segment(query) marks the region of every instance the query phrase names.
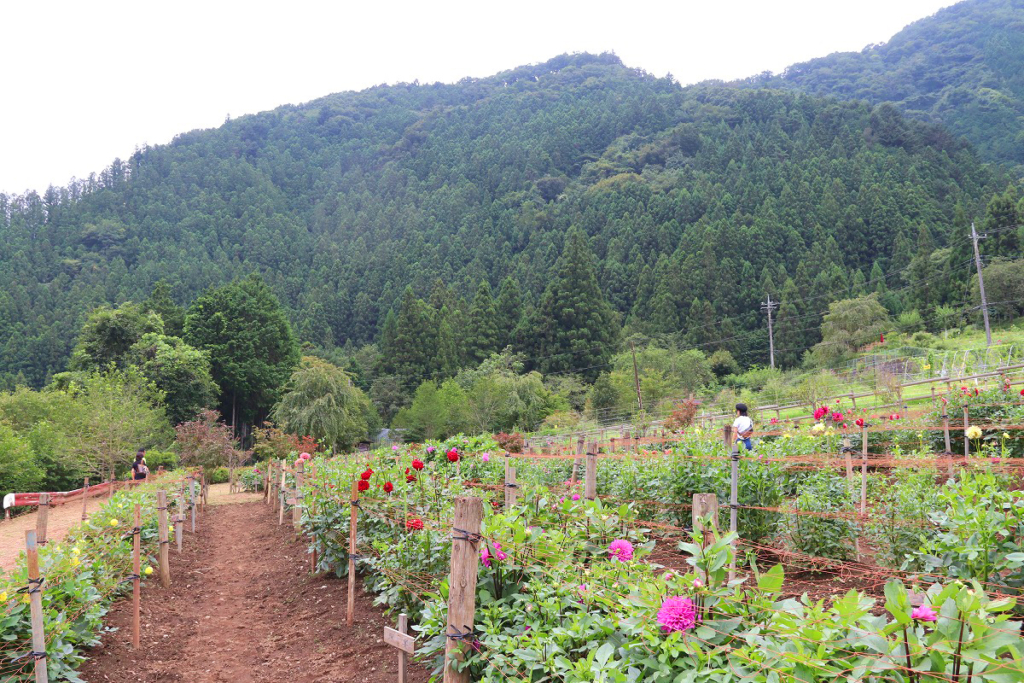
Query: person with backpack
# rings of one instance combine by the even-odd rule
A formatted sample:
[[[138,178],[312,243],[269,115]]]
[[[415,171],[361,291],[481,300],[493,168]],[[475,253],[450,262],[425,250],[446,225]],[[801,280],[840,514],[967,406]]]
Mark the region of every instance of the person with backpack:
[[[742,442],[748,452],[752,450],[752,442],[751,438],[754,431],[752,419],[748,415],[748,408],[746,404],[742,403],[738,403],[735,407],[737,416],[732,426],[735,438],[737,442]]]
[[[135,460],[132,466],[133,480],[137,481],[146,479],[149,473],[149,470],[145,462],[145,450],[140,448],[135,457]]]

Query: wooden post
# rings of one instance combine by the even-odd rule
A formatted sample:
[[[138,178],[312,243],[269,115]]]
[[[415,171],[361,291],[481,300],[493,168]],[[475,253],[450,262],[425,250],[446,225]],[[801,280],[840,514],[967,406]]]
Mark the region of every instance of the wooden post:
[[[963,417],[964,439],[964,455],[966,459],[969,455],[970,451],[969,440],[967,437],[966,432],[969,427],[969,408],[965,405],[963,408]]]
[[[848,436],[844,436],[842,440],[842,448],[848,481],[848,486],[851,495],[856,499],[854,476],[852,462],[852,450],[851,441]]]
[[[44,630],[44,621],[42,609],[42,582],[40,578],[36,532],[32,530],[26,530],[26,560],[28,575],[28,593],[30,601],[30,612],[32,636],[32,654],[34,658],[34,670],[36,683],[48,683],[48,678],[46,656],[46,644]]]
[[[191,530],[193,534],[196,532],[196,512],[197,490],[197,483],[194,475],[189,477],[190,483],[190,501],[191,523]]]
[[[861,429],[862,437],[862,443],[861,452],[862,456],[861,469],[861,480],[860,511],[861,515],[866,515],[866,501],[867,479],[868,449],[868,435],[866,423]]]
[[[407,673],[407,654],[403,650],[399,650],[398,657],[398,683],[406,683]],[[398,631],[402,634],[408,634],[408,616],[403,613],[399,615],[398,624]]]
[[[278,491],[279,495],[277,500],[281,510],[282,519],[283,519],[284,497],[284,491],[286,483],[287,468],[286,461],[282,458],[281,465],[281,472]]]
[[[455,499],[454,520],[452,535],[451,567],[446,635],[446,654],[443,681],[447,683],[471,683],[470,670],[457,671],[452,660],[464,661],[466,650],[473,643],[467,642],[474,630],[475,604],[479,556],[479,536],[483,512],[482,500],[474,497],[459,497]]]
[[[944,440],[946,453],[950,456],[952,456],[949,424],[949,416],[944,406],[942,416],[943,422]]]
[[[87,507],[89,491],[89,477],[85,477],[84,481],[83,490],[83,503],[82,514],[81,518],[83,522],[87,520]]]
[[[692,526],[695,536],[699,536],[701,547],[705,548],[710,544],[711,529],[717,530],[719,510],[716,494],[694,494],[692,500]],[[697,574],[706,584],[707,578],[703,571],[698,569]],[[704,526],[704,520],[710,518],[711,526],[710,530]]]
[[[730,515],[730,533],[736,533],[738,524],[738,485],[739,471],[738,467],[739,461],[738,443],[732,437],[732,425],[727,425],[724,429],[725,437],[730,444],[731,472]],[[734,580],[735,574],[737,539],[732,540],[733,551],[729,574],[729,581]]]
[[[610,451],[611,453],[615,453],[617,449],[616,437],[611,437],[610,440]]]
[[[349,557],[347,623],[350,627],[354,625],[356,557],[357,551],[357,515],[359,499],[358,481],[354,479],[352,483],[349,540]]]
[[[590,452],[586,454],[585,475],[585,497],[589,500],[595,500],[597,495],[596,490],[596,481],[597,459],[596,453]]]
[[[583,459],[586,453],[585,446],[585,437],[581,435],[577,440],[576,451],[577,458],[574,460],[572,481],[574,482],[579,481],[579,470],[584,467],[584,463]]]
[[[853,411],[854,410],[856,410],[856,398],[855,393],[851,392],[850,394],[850,398]]]
[[[171,585],[169,561],[169,536],[167,504],[167,496],[166,491],[161,490],[157,492],[157,499],[159,543],[159,564],[161,584],[165,589]]]
[[[202,506],[201,511],[205,512],[208,504],[209,482],[206,477],[205,468],[201,473],[201,480],[202,488],[201,486],[202,498]]]
[[[40,546],[45,546],[47,542],[47,538],[48,516],[51,498],[49,493],[41,493],[38,500],[37,521],[36,527],[37,543]]]
[[[304,474],[304,462],[300,459],[297,465],[294,477],[294,494],[293,496],[294,502],[292,510],[292,517],[294,529],[297,533],[301,531],[301,521],[303,506],[303,495],[302,490]]]
[[[177,547],[177,551],[181,554],[182,550],[183,524],[185,517],[185,504],[184,489],[182,488],[179,494],[177,515],[175,517],[175,531]]]
[[[509,467],[508,481],[506,483],[506,509],[511,509],[516,505],[518,496],[518,488],[516,476],[516,467]]]
[[[132,643],[133,649],[138,650],[140,646],[141,616],[141,505],[136,503],[134,507],[133,552],[133,628]]]
[[[263,497],[265,503],[269,504],[270,500],[270,486],[272,475],[273,461],[268,461],[265,463],[266,467],[266,471],[263,480],[264,486]]]

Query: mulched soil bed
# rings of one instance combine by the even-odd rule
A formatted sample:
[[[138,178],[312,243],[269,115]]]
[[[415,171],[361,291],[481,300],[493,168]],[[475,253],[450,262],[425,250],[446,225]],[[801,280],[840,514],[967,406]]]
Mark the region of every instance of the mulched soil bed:
[[[297,683],[394,683],[397,679],[397,650],[382,642],[383,627],[394,626],[373,603],[373,596],[358,588],[353,628],[346,626],[347,580],[311,576],[306,544],[297,540],[289,519],[279,527],[276,516],[261,502],[207,508],[197,535],[185,534],[183,554],[171,550],[172,587],[161,589],[155,573],[143,586],[141,650],[131,650],[132,600],[119,601],[105,621],[117,630],[107,634],[81,669],[81,677],[90,683],[113,681],[220,683],[292,682]],[[425,683],[430,673],[421,665],[409,664],[408,680],[412,683]]]

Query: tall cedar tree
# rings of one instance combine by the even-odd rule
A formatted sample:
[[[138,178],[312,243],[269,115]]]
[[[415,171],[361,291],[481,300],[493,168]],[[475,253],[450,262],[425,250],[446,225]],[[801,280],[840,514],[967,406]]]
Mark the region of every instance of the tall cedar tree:
[[[467,352],[472,362],[479,363],[486,359],[493,353],[499,350],[501,336],[498,311],[489,284],[486,280],[480,282],[470,310],[467,341]]]
[[[250,424],[263,419],[279,398],[281,389],[300,360],[299,346],[290,324],[278,300],[259,275],[253,274],[248,277],[210,291],[199,297],[188,311],[185,322],[185,339],[195,347],[210,352],[212,376],[221,389],[219,400],[221,413],[235,424]]]
[[[149,297],[143,304],[143,310],[158,314],[163,321],[163,333],[169,336],[181,337],[183,333],[185,314],[185,309],[176,304],[171,296],[171,287],[164,279],[155,284]]]
[[[407,286],[402,295],[397,316],[387,316],[381,342],[381,352],[384,374],[398,376],[405,385],[415,387],[427,379],[435,362],[436,342],[437,335],[432,330],[432,315],[429,306],[416,296],[411,286]]]
[[[496,304],[499,320],[499,348],[504,349],[507,345],[521,346],[522,340],[517,337],[517,332],[522,330],[521,324],[523,320],[523,300],[519,282],[514,278],[510,276],[503,281]]]
[[[593,381],[607,364],[615,350],[619,335],[619,323],[616,315],[606,300],[597,282],[594,258],[582,231],[575,227],[568,234],[564,250],[555,267],[555,274],[543,295],[533,319],[532,329],[535,364],[544,373],[577,373]]]

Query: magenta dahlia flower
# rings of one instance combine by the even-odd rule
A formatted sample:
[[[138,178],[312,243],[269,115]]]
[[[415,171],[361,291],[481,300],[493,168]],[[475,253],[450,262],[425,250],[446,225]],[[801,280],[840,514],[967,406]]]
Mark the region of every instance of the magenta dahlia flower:
[[[676,596],[665,599],[657,615],[657,620],[664,632],[686,631],[692,628],[696,622],[696,613],[694,605],[690,598]]]
[[[912,619],[929,622],[935,622],[937,618],[937,614],[929,605],[922,605],[913,609],[911,615]]]
[[[633,557],[633,553],[634,549],[632,544],[628,541],[623,539],[616,539],[609,546],[608,551],[612,559],[621,562],[629,562]]]

